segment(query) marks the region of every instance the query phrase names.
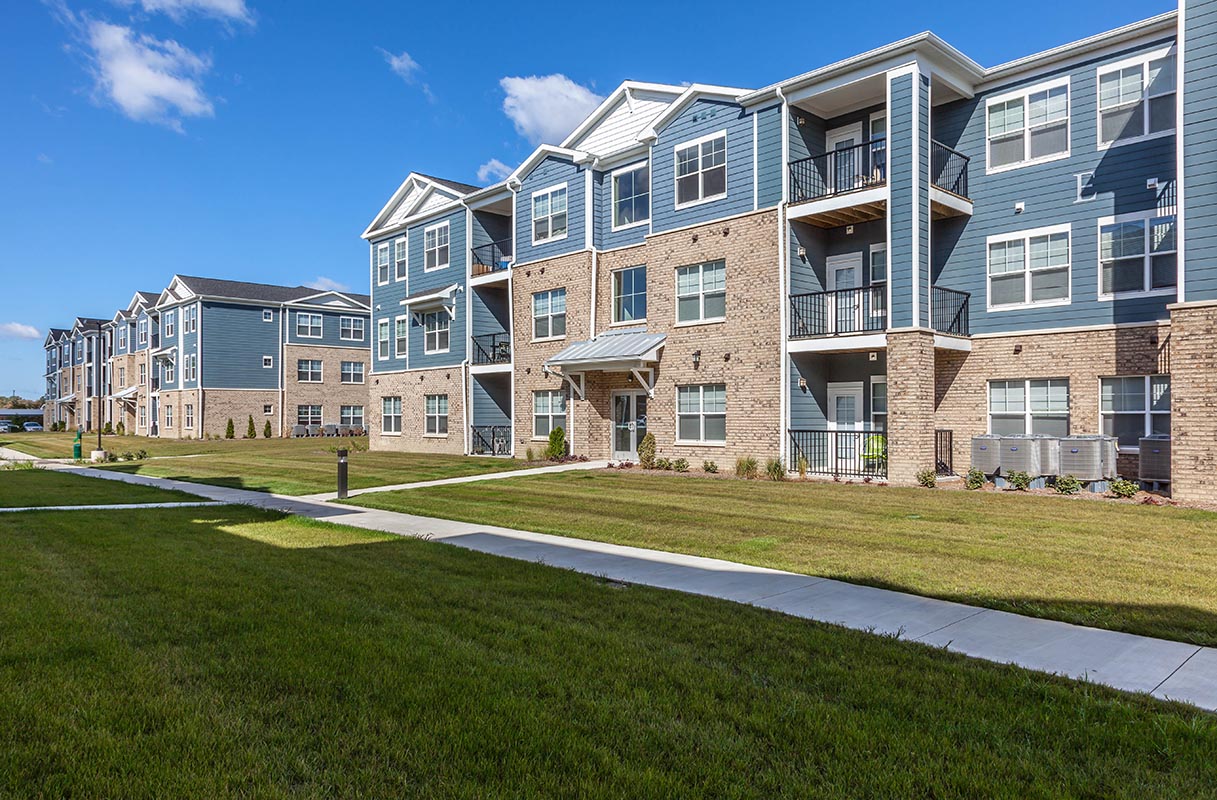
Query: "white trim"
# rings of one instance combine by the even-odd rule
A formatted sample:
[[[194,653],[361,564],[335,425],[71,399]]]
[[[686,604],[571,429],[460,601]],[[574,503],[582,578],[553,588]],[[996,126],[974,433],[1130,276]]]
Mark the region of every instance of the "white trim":
[[[342,315],[339,320],[339,340],[350,342],[363,342],[367,341],[367,319],[361,316],[350,316]],[[360,338],[355,338],[343,336],[342,323],[348,321],[358,321],[361,325],[360,329],[361,333]],[[353,330],[355,325],[351,325]]]
[[[1071,222],[1055,225],[986,236],[984,258],[986,285],[986,311],[994,313],[1058,306],[1070,305],[1072,301],[1072,287],[1074,246],[1072,241]],[[1067,277],[1067,297],[1035,302],[1030,300],[1033,269],[1030,262],[1031,257],[1030,240],[1036,237],[1056,235],[1062,233],[1066,234],[1068,238],[1068,251],[1069,261],[1065,268]],[[991,283],[993,276],[990,272],[989,255],[991,245],[1015,241],[1023,241],[1023,251],[1024,301],[1020,303],[993,305],[991,295]],[[1038,271],[1059,270],[1060,266],[1052,266]]]
[[[392,359],[391,345],[393,334],[393,320],[387,317],[376,320],[376,337],[373,343],[373,351],[376,361],[386,361]],[[383,340],[386,344],[386,355],[380,355],[379,345],[382,340],[379,336],[382,324],[387,330],[388,336]]]
[[[392,263],[390,248],[390,242],[386,241],[382,241],[372,245],[373,249],[373,280],[377,286],[384,286],[391,282],[393,264]],[[380,255],[383,250],[386,256],[385,274],[387,278],[383,281],[380,280]]]
[[[920,108],[921,71],[915,63],[909,70],[911,81],[912,117],[911,180],[913,201],[911,210],[912,232],[911,242],[912,262],[911,280],[912,290],[912,324],[918,326],[922,325],[920,316],[921,300],[921,241],[920,237],[921,195],[920,153],[923,145],[920,134],[921,106]],[[891,137],[888,136],[888,152],[892,153]],[[927,173],[930,166],[930,159],[927,157]],[[889,174],[891,169],[889,160]],[[928,206],[928,192],[926,197]],[[888,212],[890,216],[890,202]]]
[[[262,367],[265,369],[274,369],[274,360],[273,356],[267,355],[262,356]]]
[[[409,322],[411,314],[394,316],[390,328],[390,336],[389,340],[392,345],[390,349],[392,359],[399,359],[407,357],[409,348]],[[400,321],[406,321],[406,337],[399,337],[397,334],[397,326]],[[406,343],[405,352],[398,352],[398,343],[404,339]]]
[[[690,140],[685,141],[673,146],[673,188],[674,210],[681,210],[724,199],[728,196],[728,168],[727,129],[723,128],[715,132]],[[701,166],[701,145],[723,138],[723,155],[724,189],[722,193],[710,196],[704,196],[704,171]],[[699,198],[695,200],[683,203],[679,202],[679,177],[677,173],[678,165],[677,153],[684,149],[689,149],[693,147],[698,147],[698,170]]]
[[[1095,136],[1097,150],[1101,152],[1113,148],[1173,136],[1179,131],[1179,110],[1182,105],[1182,71],[1183,65],[1177,51],[1177,42],[1166,46],[1115,62],[1099,65],[1094,70],[1095,92]],[[1139,136],[1104,142],[1102,136],[1101,79],[1104,75],[1134,66],[1141,66],[1142,94],[1139,103],[1144,105],[1142,112],[1142,130],[1146,132]],[[1149,62],[1169,56],[1175,58],[1175,100],[1176,104],[1175,127],[1169,130],[1152,133],[1148,132],[1150,115],[1149,104],[1150,99],[1148,74]]]
[[[650,159],[647,158],[616,169],[609,173],[610,188],[610,200],[609,213],[610,231],[615,232],[632,229],[650,224],[652,203]],[[617,181],[618,176],[625,173],[636,171],[646,167],[648,171],[647,186],[648,213],[646,218],[624,225],[616,225]]]
[[[983,117],[986,174],[990,175],[1069,158],[1072,152],[1073,114],[1073,96],[1070,75],[986,98]],[[1066,87],[1066,131],[1065,135],[1066,147],[1065,151],[1036,158],[1030,158],[1030,137],[1031,131],[1030,108],[1030,95],[1058,88],[1062,86]],[[1023,118],[1022,137],[1024,158],[1020,161],[995,167],[991,165],[991,139],[988,126],[990,107],[1018,99],[1023,100]]]
[[[618,276],[625,272],[640,269],[644,270],[644,303],[649,302],[649,272],[646,263],[621,267],[609,271],[610,285],[610,327],[619,326],[628,326],[645,325],[647,317],[627,320],[616,320],[617,304],[617,282]],[[591,329],[595,329],[594,323]]]
[[[319,384],[324,383],[324,361],[321,359],[297,359],[296,380],[296,384]],[[319,365],[318,373],[319,377],[315,380],[310,379],[306,380],[300,379],[299,375],[301,362],[307,362],[311,365],[308,371],[311,376],[312,372],[311,366],[314,362]]]
[[[829,431],[865,431],[864,411],[865,405],[865,381],[850,381],[846,382],[826,382],[826,426]],[[853,428],[841,428],[836,417],[836,407],[833,399],[843,396],[853,396],[857,398],[856,418]]]
[[[425,312],[421,313],[424,342],[424,355],[430,355],[445,354],[450,352],[451,336],[452,336],[451,325],[454,317],[445,314],[443,310]],[[427,337],[430,332],[427,328],[427,321],[429,317],[433,317],[438,321],[435,329],[437,345],[439,338],[439,334],[442,330],[448,334],[448,346],[442,348],[428,349]],[[437,324],[441,321],[447,324],[443,329]]]
[[[1178,213],[1161,213],[1157,208],[1148,210],[1096,218],[1096,281],[1097,301],[1104,302],[1133,298],[1163,296],[1178,294],[1179,275],[1183,270],[1182,254],[1178,239]],[[1107,225],[1144,220],[1144,247],[1141,257],[1143,261],[1143,287],[1149,287],[1139,291],[1104,293],[1102,289],[1102,228]],[[1153,255],[1150,238],[1152,233],[1149,220],[1174,216],[1176,225],[1176,240],[1174,253],[1176,257],[1176,286],[1152,289],[1152,269]],[[1173,251],[1165,251],[1162,255],[1169,254]]]
[[[295,337],[299,339],[320,339],[324,338],[324,315],[320,313],[296,310],[295,317]],[[304,334],[300,333],[300,319],[302,315],[306,315],[310,317],[316,317],[319,322],[320,333],[314,335],[310,333]],[[310,320],[307,326],[310,331],[313,327]]]
[[[393,248],[391,254],[392,269],[390,277],[392,281],[397,282],[406,281],[409,273],[409,244],[408,235],[398,236],[392,240]],[[399,275],[397,268],[399,262],[404,262],[405,268],[403,273]],[[405,254],[404,259],[399,259],[398,257],[402,248],[404,244]]]
[[[1152,378],[1166,378],[1169,386],[1172,374],[1155,372],[1148,374],[1121,375],[1117,374],[1099,375],[1098,412],[1098,431],[1102,434],[1105,415],[1109,414],[1113,416],[1122,415],[1129,416],[1138,412],[1108,412],[1103,410],[1103,382],[1107,380],[1138,378],[1143,379],[1143,386],[1145,405],[1144,409],[1140,412],[1143,417],[1143,430],[1142,437],[1152,435],[1152,421],[1155,414],[1159,416],[1170,416],[1174,413],[1173,402],[1166,411],[1153,411],[1152,406]],[[1118,446],[1119,454],[1140,454],[1139,441],[1137,446]]]
[[[593,185],[593,169],[584,169],[584,178],[584,248],[592,250],[594,258],[594,227],[595,223]],[[570,215],[569,196],[566,210],[568,231],[569,231]]]
[[[423,266],[425,274],[447,268],[451,265],[451,231],[450,220],[446,219],[424,228],[423,239]],[[437,264],[432,267],[427,267],[426,262],[428,253],[427,236],[435,231],[436,243]],[[438,263],[438,253],[440,246],[438,242],[439,232],[442,228],[447,230],[448,240],[443,246],[447,249],[447,260],[442,263]]]
[[[1185,55],[1186,25],[1186,0],[1179,0],[1176,42],[1176,77],[1177,83],[1175,168],[1176,166],[1176,224],[1177,252],[1179,256],[1177,275],[1177,302],[1181,303],[1185,302],[1186,253],[1185,248],[1185,186],[1184,141],[1185,137],[1184,118],[1185,81],[1182,79],[1183,71],[1179,66],[1186,64]]]
[[[536,246],[566,239],[569,235],[570,223],[570,193],[568,187],[568,182],[564,181],[532,192],[530,196],[528,221],[532,246]],[[549,195],[550,211],[547,217],[551,234],[542,239],[536,239],[536,227],[535,204],[536,198],[540,195]],[[553,214],[552,207],[553,200],[552,195],[560,190],[564,192],[565,204],[566,227],[561,235],[552,235],[552,229]]]
[[[753,210],[757,210],[759,202],[759,148],[758,133],[759,125],[758,121],[759,113],[754,110],[751,115],[752,117],[752,138],[753,162],[752,166],[753,178]],[[783,163],[783,170],[785,169],[784,162]]]

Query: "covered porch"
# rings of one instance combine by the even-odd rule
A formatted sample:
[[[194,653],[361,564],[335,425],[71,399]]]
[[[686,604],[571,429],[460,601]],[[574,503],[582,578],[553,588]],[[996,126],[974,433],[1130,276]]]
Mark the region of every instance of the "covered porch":
[[[823,476],[885,480],[888,476],[887,397],[887,359],[885,349],[855,352],[823,353],[790,353],[790,424],[788,429],[789,469]]]

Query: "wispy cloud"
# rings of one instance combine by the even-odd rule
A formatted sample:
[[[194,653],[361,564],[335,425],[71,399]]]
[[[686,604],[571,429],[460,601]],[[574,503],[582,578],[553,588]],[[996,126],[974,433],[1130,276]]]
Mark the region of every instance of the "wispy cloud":
[[[115,0],[118,4],[128,7],[137,5],[147,13],[163,13],[179,23],[192,14],[223,20],[253,24],[254,18],[244,0]]]
[[[420,65],[407,51],[403,51],[398,54],[394,54],[383,48],[377,47],[377,51],[381,53],[391,70],[409,85],[419,87],[429,102],[435,102],[435,97],[427,83],[419,80],[423,71]]]
[[[47,165],[53,164],[54,162],[52,158],[48,155],[44,153],[40,153],[36,156],[36,160],[40,163]]]
[[[534,145],[541,143],[558,144],[605,99],[560,73],[545,76],[507,77],[500,80],[500,85],[506,94],[503,104],[504,113],[511,119],[518,133]]]
[[[305,286],[322,291],[329,291],[346,292],[350,290],[350,286],[324,276],[318,276],[312,281],[305,284]]]
[[[42,333],[36,328],[26,324],[15,322],[7,322],[5,323],[0,323],[0,338],[4,338],[26,340],[38,340],[42,339]]]
[[[502,180],[512,173],[512,168],[496,158],[492,158],[487,162],[481,165],[477,171],[477,177],[480,182],[486,182]]]
[[[49,116],[57,118],[62,117],[67,110],[66,106],[58,105],[52,106],[36,95],[32,95],[32,99],[41,109],[45,113]]]

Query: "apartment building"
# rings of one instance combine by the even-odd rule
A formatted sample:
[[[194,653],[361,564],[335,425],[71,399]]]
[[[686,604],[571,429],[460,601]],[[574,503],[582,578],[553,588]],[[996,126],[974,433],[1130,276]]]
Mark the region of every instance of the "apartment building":
[[[1138,439],[1148,433],[1172,433],[1175,496],[1217,500],[1214,415],[1217,268],[1206,260],[1217,232],[1217,190],[1206,177],[1215,158],[1208,101],[1216,88],[1208,59],[1217,49],[1216,2],[1205,2],[995,67],[984,67],[929,32],[757,89],[624,83],[562,143],[541,146],[503,182],[481,189],[412,172],[364,232],[371,258],[373,448],[520,455],[562,425],[573,452],[601,458],[636,458],[638,441],[649,429],[667,457],[729,462],[742,454],[804,462],[811,471],[910,482],[917,472],[945,461],[966,469],[971,436],[995,433],[1106,433],[1120,438],[1122,472],[1135,475]]]
[[[70,329],[51,328],[45,341],[47,398],[44,407],[44,423],[63,422],[70,427],[90,428],[104,411],[103,401],[107,377],[108,346],[102,330],[106,320],[78,316]]]

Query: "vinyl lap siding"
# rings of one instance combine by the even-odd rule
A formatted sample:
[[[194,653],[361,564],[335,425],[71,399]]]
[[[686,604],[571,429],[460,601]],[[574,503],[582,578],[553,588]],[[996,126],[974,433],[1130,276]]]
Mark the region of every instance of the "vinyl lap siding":
[[[585,250],[585,170],[566,160],[551,155],[537,165],[522,181],[517,200],[516,245],[515,263],[523,264]],[[565,238],[536,245],[532,244],[532,194],[564,182],[567,189],[567,234]]]
[[[474,375],[472,382],[471,402],[472,408],[472,424],[478,426],[488,425],[511,426],[510,381],[506,375]]]
[[[278,389],[280,369],[279,356],[278,313],[273,324],[262,321],[262,306],[204,302],[200,311],[200,329],[204,356],[199,363],[200,377],[204,388],[257,389]],[[274,367],[269,369],[262,366],[264,356],[274,356]]]
[[[409,230],[408,289],[410,295],[443,289],[456,283],[460,288],[455,296],[456,315],[450,322],[450,347],[447,353],[425,354],[424,329],[420,319],[410,314],[409,355],[409,368],[414,369],[459,365],[464,359],[466,351],[465,324],[466,304],[463,292],[468,260],[468,252],[464,208],[410,226]],[[425,229],[445,221],[449,222],[449,266],[427,272],[425,268]],[[406,313],[407,309],[399,301],[392,312],[392,316]]]
[[[783,166],[782,161],[782,134],[781,129],[782,107],[778,105],[756,111],[757,141],[756,145],[757,177],[757,208],[766,208],[776,205],[782,200]]]
[[[1186,216],[1185,239],[1186,282],[1184,299],[1188,301],[1211,300],[1217,298],[1217,83],[1212,79],[1217,72],[1217,4],[1196,0],[1187,3],[1184,10],[1185,42],[1180,87],[1187,97],[1183,107],[1183,121],[1186,132],[1183,147]]]
[[[903,74],[890,79],[891,110],[889,116],[888,177],[890,196],[889,209],[891,232],[891,239],[889,244],[891,300],[888,325],[897,329],[914,325],[912,304],[913,238],[914,233],[912,211],[914,201],[913,182],[914,130],[913,126],[914,84],[912,74]]]
[[[360,309],[338,310],[320,310],[315,308],[288,306],[288,312],[287,343],[314,346],[345,347],[366,347],[368,343],[367,327],[368,323],[368,314]],[[322,338],[301,337],[297,333],[297,316],[299,312],[310,313],[320,313],[322,317]],[[361,341],[342,340],[340,337],[342,317],[353,317],[365,319],[365,338]]]
[[[596,173],[594,179],[593,196],[595,200],[595,241],[597,248],[604,250],[642,244],[651,228],[648,224],[636,225],[623,230],[613,231],[612,226],[613,219],[612,172],[641,164],[646,159],[640,159],[632,164],[625,165],[608,172]],[[652,215],[656,199],[653,190],[650,197]],[[652,177],[652,191],[654,188],[654,178]]]

